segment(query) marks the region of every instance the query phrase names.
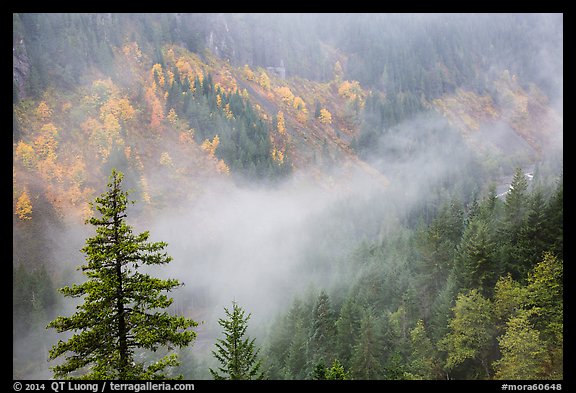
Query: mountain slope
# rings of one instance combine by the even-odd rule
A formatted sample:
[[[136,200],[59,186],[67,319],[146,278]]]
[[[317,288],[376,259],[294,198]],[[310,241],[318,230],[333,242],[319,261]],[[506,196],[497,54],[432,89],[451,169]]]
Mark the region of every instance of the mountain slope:
[[[80,225],[94,213],[88,203],[103,191],[112,168],[122,171],[134,205],[128,213],[131,223],[167,243],[174,262],[158,273],[180,277],[187,287],[175,295],[174,309],[208,323],[200,328],[198,343],[184,354],[187,377],[204,377],[211,344],[217,336],[217,311],[232,298],[248,305],[263,338],[273,315],[281,315],[308,286],[325,288],[332,298],[334,310],[355,309],[378,314],[375,322],[348,314],[364,329],[375,323],[396,336],[388,336],[386,376],[421,376],[402,372],[400,363],[415,365],[407,351],[409,338],[429,334],[434,344],[448,331],[450,310],[458,293],[459,280],[477,281],[484,294],[506,268],[521,280],[543,249],[562,250],[562,55],[562,14],[409,14],[13,14],[13,258],[15,377],[49,376],[44,352],[36,350],[59,338],[47,335],[44,321],[72,306],[58,300],[56,288],[82,279],[76,268],[81,262],[80,250],[92,227]],[[527,225],[511,230],[513,204],[492,196],[510,187],[515,167],[529,168],[530,180],[515,193]],[[348,368],[355,343],[352,330],[338,333],[349,357],[341,359]],[[310,318],[315,300],[312,287],[298,308]],[[278,349],[278,377],[308,376],[280,367],[287,352]],[[305,320],[294,313],[301,343],[306,341]],[[305,358],[301,348],[294,348],[292,361]],[[473,367],[455,376],[475,376]],[[526,240],[519,247],[516,235]]]

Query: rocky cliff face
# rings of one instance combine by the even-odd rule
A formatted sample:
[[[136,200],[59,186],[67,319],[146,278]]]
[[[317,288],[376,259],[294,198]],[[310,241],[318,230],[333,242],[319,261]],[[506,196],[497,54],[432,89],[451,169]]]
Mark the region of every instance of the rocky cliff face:
[[[30,71],[30,64],[24,41],[24,39],[19,37],[15,37],[13,45],[13,86],[17,93],[20,99],[26,98],[26,85]]]

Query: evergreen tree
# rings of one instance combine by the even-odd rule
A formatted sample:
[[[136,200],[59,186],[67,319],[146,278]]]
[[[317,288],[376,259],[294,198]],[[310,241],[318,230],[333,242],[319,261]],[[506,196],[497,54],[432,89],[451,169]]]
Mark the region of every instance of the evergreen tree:
[[[325,364],[323,360],[320,360],[314,367],[313,371],[312,372],[312,379],[315,380],[326,380],[326,372],[327,370]]]
[[[527,216],[519,231],[518,250],[518,263],[522,264],[525,269],[530,269],[541,259],[543,252],[547,251],[548,245],[552,243],[549,239],[549,235],[546,230],[545,226],[546,220],[546,213],[544,197],[540,190],[535,190],[529,198]]]
[[[469,289],[480,288],[484,294],[490,292],[502,271],[495,253],[496,242],[491,229],[487,222],[477,218],[468,225],[457,248],[458,255],[456,261],[457,265],[459,283],[463,289]]]
[[[251,314],[245,315],[245,311],[233,301],[232,312],[224,308],[227,319],[219,319],[218,324],[224,328],[224,339],[218,339],[215,345],[217,350],[211,352],[221,365],[216,372],[210,367],[210,372],[214,379],[221,380],[225,379],[238,380],[263,379],[265,374],[260,371],[262,361],[257,358],[260,350],[255,348],[255,340],[248,337],[244,338],[247,328],[247,323],[250,318]]]
[[[125,221],[128,202],[128,193],[121,190],[122,173],[113,170],[108,185],[108,191],[95,200],[95,206],[102,217],[93,217],[86,221],[96,227],[96,236],[87,239],[86,245],[81,251],[86,254],[87,264],[81,266],[82,271],[88,276],[88,280],[81,284],[63,288],[59,291],[67,297],[84,297],[84,302],[77,307],[77,312],[70,317],[59,316],[47,326],[60,332],[76,332],[66,341],[60,341],[49,351],[49,359],[53,360],[64,355],[66,361],[52,368],[55,378],[117,379],[124,380],[166,378],[165,367],[178,365],[177,356],[173,353],[148,366],[138,360],[141,350],[156,351],[160,346],[185,347],[196,338],[196,333],[187,329],[198,325],[193,320],[180,316],[169,315],[166,310],[174,300],[161,293],[172,290],[182,285],[177,279],[162,280],[140,272],[140,267],[167,264],[172,260],[164,251],[167,244],[163,242],[148,243],[149,231],[134,236],[131,228]]]
[[[438,293],[432,305],[432,312],[429,324],[429,331],[432,341],[435,342],[439,341],[448,331],[448,322],[451,317],[451,312],[458,289],[456,274],[454,267],[449,275],[443,288]]]
[[[338,320],[336,322],[336,347],[338,359],[342,360],[343,365],[349,365],[352,355],[356,337],[358,336],[360,321],[359,309],[353,297],[348,297],[342,307],[340,313]]]
[[[494,302],[495,314],[499,329],[503,334],[498,337],[499,349],[503,356],[492,364],[496,371],[495,377],[499,379],[562,379],[563,369],[563,262],[550,253],[545,253],[542,260],[528,274],[527,285],[523,285],[513,280],[510,275],[499,280],[496,286]]]
[[[399,351],[393,351],[388,357],[385,363],[384,368],[384,376],[386,380],[401,380],[406,379],[406,375],[407,371],[406,363],[402,357]]]
[[[325,291],[321,291],[318,297],[313,313],[309,348],[311,361],[316,362],[321,360],[329,364],[335,358],[334,343],[336,332],[335,325],[335,321],[329,297]]]
[[[273,333],[269,339],[269,343],[265,351],[264,362],[264,366],[267,370],[268,375],[270,379],[284,379],[284,368],[293,333],[293,326],[289,326],[290,320],[288,314],[277,318],[271,326],[271,330]]]
[[[517,168],[505,200],[502,223],[500,229],[500,233],[503,243],[500,249],[500,258],[503,262],[506,271],[510,271],[514,277],[518,278],[525,277],[530,267],[526,265],[522,259],[523,255],[520,242],[521,238],[521,230],[525,223],[528,212],[528,184],[521,168]]]
[[[363,318],[360,324],[360,331],[351,361],[351,370],[352,374],[355,379],[364,379],[366,380],[379,379],[382,374],[382,367],[380,359],[380,355],[382,351],[382,340],[377,328],[376,322],[373,316],[367,313]]]
[[[527,212],[527,199],[528,183],[521,169],[522,168],[517,168],[511,183],[508,194],[506,195],[505,204],[505,218],[509,227],[517,227],[524,222],[523,221]]]
[[[326,369],[326,373],[325,375],[327,380],[345,380],[349,379],[349,373],[345,371],[345,370],[341,363],[340,363],[338,359],[335,359],[332,364],[331,368]]]
[[[502,358],[493,363],[496,372],[494,377],[497,379],[520,380],[545,379],[545,367],[547,363],[547,349],[545,343],[541,339],[538,331],[533,328],[530,323],[528,317],[528,313],[524,312],[508,320],[507,325],[506,333],[502,336],[498,338]]]
[[[272,334],[267,352],[266,361],[267,370],[269,378],[276,379],[304,378],[303,371],[306,365],[306,354],[307,330],[304,325],[303,320],[303,310],[302,301],[297,298],[294,301],[292,306],[287,315],[277,321],[272,328]]]
[[[545,231],[550,242],[549,250],[560,259],[563,259],[563,178],[560,176],[556,190],[548,202],[545,215],[547,219],[545,223]]]
[[[506,328],[506,322],[511,318],[515,316],[517,311],[526,309],[528,298],[528,289],[512,278],[510,274],[505,275],[507,276],[502,276],[495,285],[493,301],[494,309],[494,314],[496,322],[495,327],[498,335],[504,332]]]
[[[288,379],[304,379],[307,375],[308,336],[307,332],[308,330],[302,319],[298,319],[295,326],[291,343],[287,353],[286,366],[285,368]]]
[[[533,321],[535,326],[542,332],[542,336],[553,345],[557,344],[562,345],[563,325],[563,261],[559,259],[551,253],[544,253],[542,261],[537,264],[528,275],[528,304],[534,311]]]
[[[415,238],[417,259],[415,281],[418,292],[419,304],[423,315],[426,319],[430,314],[435,295],[444,285],[453,263],[456,247],[462,236],[463,228],[463,212],[459,202],[454,201],[445,205],[431,224],[417,231]]]
[[[414,379],[435,379],[441,369],[438,363],[439,357],[434,347],[432,342],[428,336],[426,330],[423,320],[418,320],[415,327],[410,331],[411,353],[409,359],[409,367],[411,375]]]
[[[453,309],[454,315],[449,324],[450,331],[439,343],[439,349],[448,353],[445,367],[448,371],[460,369],[465,378],[475,378],[479,376],[490,377],[491,373],[489,366],[491,352],[494,342],[494,325],[493,308],[489,299],[484,298],[478,290],[474,289],[465,294],[460,294]],[[468,367],[460,367],[467,362]]]

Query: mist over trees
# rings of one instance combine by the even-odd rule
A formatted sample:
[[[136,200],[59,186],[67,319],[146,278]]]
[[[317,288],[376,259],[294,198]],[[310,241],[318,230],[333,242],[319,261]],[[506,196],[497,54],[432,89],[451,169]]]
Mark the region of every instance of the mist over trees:
[[[198,13],[135,14],[13,13],[13,378],[46,379],[60,356],[73,356],[53,369],[59,377],[85,375],[104,378],[277,379],[337,380],[563,379],[563,14],[292,14]],[[92,312],[107,291],[95,291],[93,279],[115,260],[138,265],[133,290],[142,309],[116,313]],[[68,331],[74,327],[104,329],[103,320],[118,322],[125,314],[128,325],[143,330],[125,336],[135,350],[118,351],[98,333],[82,347]],[[96,237],[87,222],[106,227],[95,208],[106,217],[114,210],[133,224],[115,227],[127,237],[115,247],[116,258],[103,248],[113,229],[99,228]],[[112,207],[101,193],[110,187],[109,174],[122,172],[122,187],[136,203]],[[153,339],[143,323],[152,319],[167,329]],[[154,286],[170,292],[168,298],[136,291]],[[79,360],[68,351],[94,354]],[[88,311],[75,308],[83,297]],[[107,370],[106,358],[118,365]],[[76,269],[86,259],[83,272]]]

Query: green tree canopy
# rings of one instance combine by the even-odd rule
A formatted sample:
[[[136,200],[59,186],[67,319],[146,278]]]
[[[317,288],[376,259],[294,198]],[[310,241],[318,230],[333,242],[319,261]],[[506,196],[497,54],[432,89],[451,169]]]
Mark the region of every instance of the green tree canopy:
[[[125,221],[129,194],[121,189],[123,173],[112,170],[107,192],[95,199],[95,207],[101,217],[92,217],[86,222],[96,226],[96,236],[86,239],[86,246],[81,250],[86,256],[87,263],[81,266],[81,270],[89,279],[83,283],[65,287],[59,290],[64,296],[76,298],[84,297],[84,302],[77,307],[77,312],[69,317],[59,316],[47,325],[61,333],[70,331],[75,333],[66,341],[60,340],[49,352],[50,361],[64,355],[65,361],[51,368],[55,378],[114,379],[127,380],[168,378],[163,371],[166,367],[178,365],[177,355],[170,354],[149,365],[139,360],[143,350],[156,351],[160,346],[175,347],[186,347],[196,338],[196,332],[187,329],[197,326],[197,322],[181,316],[170,315],[166,310],[174,301],[163,293],[184,285],[175,279],[159,279],[140,272],[140,267],[167,264],[172,260],[163,249],[168,245],[164,242],[148,243],[149,231],[134,236],[131,228]]]
[[[377,379],[382,373],[382,365],[380,359],[380,355],[383,348],[382,338],[378,331],[376,321],[370,313],[366,313],[360,322],[360,326],[359,333],[351,360],[351,370],[352,374],[355,379]]]
[[[474,289],[465,294],[461,294],[457,296],[456,304],[453,309],[454,316],[449,323],[450,332],[439,342],[440,349],[447,352],[447,358],[445,368],[448,370],[452,370],[466,362],[482,366],[480,370],[485,373],[486,378],[490,376],[488,357],[492,346],[493,336],[493,308],[489,299],[484,298],[478,290]]]
[[[506,333],[502,336],[498,338],[499,346],[502,353],[502,358],[493,363],[496,370],[495,378],[498,379],[522,380],[537,379],[542,379],[547,361],[546,345],[541,339],[538,331],[532,327],[529,321],[527,312],[523,312],[508,320]]]
[[[247,328],[247,323],[250,318],[251,314],[245,315],[245,311],[233,301],[232,312],[224,308],[227,319],[219,319],[218,323],[224,328],[224,339],[218,339],[215,345],[217,350],[212,352],[214,356],[221,364],[217,371],[210,368],[210,372],[214,379],[221,380],[225,379],[238,380],[263,379],[265,374],[260,371],[262,361],[257,358],[260,350],[255,347],[255,340],[248,337],[244,338]]]

